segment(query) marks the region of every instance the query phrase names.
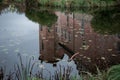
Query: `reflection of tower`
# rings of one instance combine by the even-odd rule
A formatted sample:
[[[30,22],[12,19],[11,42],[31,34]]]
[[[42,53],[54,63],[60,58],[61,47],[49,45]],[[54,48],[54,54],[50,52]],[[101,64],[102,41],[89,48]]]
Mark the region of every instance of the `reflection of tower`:
[[[117,35],[120,40],[120,34],[117,34]]]
[[[96,69],[96,65],[101,69],[103,69],[110,66],[111,65],[115,64],[120,63],[119,56],[120,58],[120,56],[118,53],[117,55],[116,45],[118,41],[117,39],[116,41],[116,36],[112,35],[104,35],[98,34],[95,32],[93,30],[90,24],[91,16],[92,15],[82,14],[67,14],[67,17],[65,13],[56,12],[56,13],[58,17],[57,23],[51,27],[49,31],[48,32],[48,27],[44,26],[43,27],[41,30],[42,30],[40,33],[42,42],[44,49],[39,53],[41,54],[40,59],[49,62],[54,62],[56,61],[56,57],[58,58],[62,58],[62,56],[64,53],[65,52],[70,57],[73,55],[69,53],[79,52],[77,53],[79,53],[75,58],[74,56],[74,60],[77,66],[77,68],[79,71],[80,73],[81,69],[82,68],[92,71]],[[60,45],[64,48],[62,48],[59,46]],[[59,44],[58,46],[58,42]],[[57,56],[58,55],[60,56]]]
[[[120,53],[120,41],[119,43],[118,41],[117,46],[118,53]]]
[[[82,48],[84,49],[86,46],[85,36],[84,23],[84,15],[82,16],[81,25],[81,30],[82,42]]]
[[[63,50],[57,45],[59,44],[56,44],[55,40],[56,42],[55,38],[56,38],[55,34],[55,30],[54,27],[55,29],[54,25],[50,28],[49,28],[46,26],[40,26],[39,32],[40,30],[39,34],[40,40],[40,55],[39,59],[42,61],[44,61],[48,63],[52,63],[54,67],[55,65],[55,63],[61,59],[62,57],[63,59],[64,54]]]
[[[117,46],[118,53],[120,53],[120,34],[117,34],[118,39]]]

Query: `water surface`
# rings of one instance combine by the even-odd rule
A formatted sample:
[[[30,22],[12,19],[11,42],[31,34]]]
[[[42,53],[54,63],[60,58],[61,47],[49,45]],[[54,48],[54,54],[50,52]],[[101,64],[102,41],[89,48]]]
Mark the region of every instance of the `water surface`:
[[[55,70],[60,68],[60,64],[61,65],[65,67],[70,66],[74,69],[73,70],[72,74],[77,74],[84,70],[86,71],[95,72],[96,70],[96,66],[101,69],[105,69],[115,64],[119,64],[120,62],[119,57],[120,59],[120,30],[119,25],[120,25],[118,17],[120,17],[117,13],[118,9],[111,8],[109,9],[92,10],[74,12],[66,10],[62,12],[63,11],[55,10],[47,10],[31,9],[27,8],[22,10],[19,9],[19,7],[10,9],[12,8],[9,4],[8,8],[3,9],[1,10],[0,21],[0,66],[6,66],[6,67],[8,71],[13,69],[14,64],[15,64],[19,63],[19,59],[18,54],[21,55],[24,64],[30,57],[34,57],[34,61],[33,62],[35,61],[38,67],[35,67],[35,71],[39,70],[39,69],[43,68],[46,70],[44,74],[44,75],[49,74],[48,71],[50,71],[52,75],[53,74]]]

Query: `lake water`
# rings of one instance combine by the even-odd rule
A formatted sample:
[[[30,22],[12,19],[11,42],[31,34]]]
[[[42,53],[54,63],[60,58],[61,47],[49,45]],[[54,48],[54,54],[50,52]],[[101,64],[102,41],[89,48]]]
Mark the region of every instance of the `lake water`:
[[[62,12],[58,10],[42,10],[26,9],[25,11],[21,12],[15,8],[14,7],[12,11],[10,6],[6,8],[1,10],[0,19],[0,66],[6,66],[6,71],[14,70],[14,65],[18,63],[19,63],[19,55],[21,55],[23,63],[26,64],[26,63],[30,58],[34,57],[34,59],[32,63],[36,62],[36,66],[34,72],[42,68],[46,70],[44,74],[44,75],[48,74],[49,76],[48,70],[51,74],[55,73],[53,72],[61,67],[59,66],[65,67],[70,66],[74,69],[73,70],[72,74],[78,74],[82,71],[84,70],[86,71],[95,72],[95,67],[97,66],[101,69],[105,69],[115,64],[119,64],[120,62],[120,27],[119,29],[120,24],[120,20],[115,17],[120,17],[117,13],[113,12],[114,9],[102,10],[94,12],[91,15],[90,11],[86,12],[78,11],[80,12],[71,12],[66,10]],[[104,17],[106,14],[108,14],[108,16]]]

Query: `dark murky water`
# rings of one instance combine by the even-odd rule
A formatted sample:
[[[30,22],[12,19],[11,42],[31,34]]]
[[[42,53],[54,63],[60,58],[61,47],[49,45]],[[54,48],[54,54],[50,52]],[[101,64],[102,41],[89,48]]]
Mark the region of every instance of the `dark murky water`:
[[[25,61],[34,55],[35,60],[39,66],[39,68],[44,68],[52,73],[58,68],[60,67],[59,65],[65,66],[66,67],[68,65],[73,67],[73,73],[80,73],[81,70],[87,70],[93,72],[95,68],[97,65],[100,69],[104,69],[112,65],[120,63],[120,26],[120,21],[119,19],[120,15],[116,13],[119,11],[116,9],[112,9],[104,10],[106,9],[96,11],[92,10],[94,12],[92,13],[79,11],[81,12],[74,12],[64,11],[64,12],[52,10],[41,10],[43,11],[32,9],[20,10],[10,6],[8,8],[2,9],[1,8],[0,23],[0,66],[6,66],[7,70],[11,70],[12,69],[14,64],[18,63],[18,54],[22,55],[23,62],[27,62]]]

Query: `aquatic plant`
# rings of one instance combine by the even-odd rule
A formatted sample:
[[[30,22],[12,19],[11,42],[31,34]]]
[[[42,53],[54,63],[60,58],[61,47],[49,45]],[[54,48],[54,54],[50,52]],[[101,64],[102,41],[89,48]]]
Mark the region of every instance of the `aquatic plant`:
[[[16,79],[19,80],[29,80],[30,77],[32,77],[32,71],[35,64],[35,63],[30,62],[32,61],[30,60],[34,59],[34,56],[32,59],[30,58],[29,62],[26,62],[26,64],[23,64],[22,58],[20,54],[19,56],[20,60],[20,64],[16,64],[14,68],[15,70]]]
[[[3,80],[4,78],[5,72],[4,74],[4,70],[1,66],[0,71],[0,80]]]
[[[72,67],[68,66],[65,68],[65,67],[60,65],[59,69],[56,70],[54,74],[54,80],[70,80],[72,69]]]

